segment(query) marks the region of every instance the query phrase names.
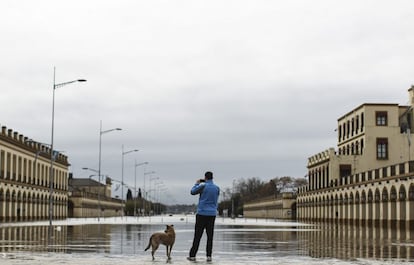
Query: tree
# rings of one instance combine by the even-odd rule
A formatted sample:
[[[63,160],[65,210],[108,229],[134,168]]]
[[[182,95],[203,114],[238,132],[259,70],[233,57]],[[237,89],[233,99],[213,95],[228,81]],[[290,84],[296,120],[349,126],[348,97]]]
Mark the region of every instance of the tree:
[[[126,200],[128,201],[133,199],[132,192],[129,188],[126,195]]]
[[[245,202],[271,196],[277,196],[285,191],[290,192],[296,192],[296,188],[307,184],[307,180],[303,178],[293,178],[289,176],[284,176],[282,177],[276,177],[267,182],[265,182],[255,177],[247,179],[240,179],[234,182],[233,187],[224,189],[222,193],[222,199],[219,205],[219,213],[223,215],[223,211],[227,210],[229,216],[233,215],[232,210],[234,207],[234,216],[243,215],[243,206]]]

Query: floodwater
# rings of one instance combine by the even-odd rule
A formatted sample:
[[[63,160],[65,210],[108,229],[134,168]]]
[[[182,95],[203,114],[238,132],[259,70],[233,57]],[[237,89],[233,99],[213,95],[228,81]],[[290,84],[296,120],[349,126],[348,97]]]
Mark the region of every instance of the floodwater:
[[[86,222],[55,224],[51,234],[48,225],[43,224],[10,226],[2,224],[0,228],[0,264],[28,264],[33,265],[66,264],[113,265],[148,264],[191,264],[186,258],[192,242],[194,225],[193,218],[171,218],[165,217],[156,221],[147,220],[102,222],[90,224]],[[249,222],[244,219],[226,222],[217,217],[215,232],[212,264],[305,264],[309,265],[336,264],[406,264],[414,262],[414,229],[402,228],[312,224],[307,227],[297,223],[263,222]],[[166,224],[174,224],[176,232],[176,242],[172,251],[172,259],[167,261],[165,247],[161,246],[156,253],[155,261],[152,261],[150,252],[144,250],[152,233],[164,230]],[[197,264],[207,264],[205,254],[205,234],[197,257]]]

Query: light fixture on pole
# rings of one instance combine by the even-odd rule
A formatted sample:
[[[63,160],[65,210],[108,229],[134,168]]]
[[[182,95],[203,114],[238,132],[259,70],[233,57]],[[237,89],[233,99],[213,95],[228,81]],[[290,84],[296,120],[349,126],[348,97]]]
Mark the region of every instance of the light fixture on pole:
[[[102,135],[113,131],[119,131],[123,129],[119,128],[116,128],[103,131],[102,128],[102,119],[100,122],[100,129],[99,146],[99,156],[98,169],[99,181],[101,184],[101,159]],[[102,211],[101,207],[99,204],[98,215],[98,222],[100,219],[101,211]],[[100,203],[100,191],[98,191],[98,200]]]
[[[121,217],[125,216],[124,215],[124,196],[123,192],[124,180],[124,156],[127,154],[135,152],[136,152],[140,151],[137,149],[126,151],[124,151],[124,145],[122,145],[122,161],[121,178],[121,199],[122,209],[122,213]]]
[[[149,189],[151,200],[152,200],[155,200],[154,199],[151,195],[152,190],[153,192],[152,185],[152,181],[155,180],[159,180],[159,177],[150,177],[150,189]],[[151,208],[153,208],[154,204],[153,205],[152,201],[151,202]],[[155,191],[155,186],[154,189]]]
[[[91,171],[97,173],[99,174],[95,174],[89,176],[89,180],[90,179],[95,176],[97,176],[99,181],[98,184],[99,182],[98,191],[97,189],[98,203],[98,212],[101,207],[101,204],[99,196],[100,191],[101,187],[100,178],[99,172],[98,170],[86,167],[83,167],[82,170],[86,170]],[[99,221],[99,216],[98,219]]]
[[[98,170],[86,167],[81,168],[84,170],[88,170],[96,173],[100,173],[99,172]]]
[[[50,232],[54,230],[51,229],[52,225],[53,215],[53,196],[54,174],[54,170],[53,168],[55,159],[57,154],[54,151],[54,119],[55,97],[55,90],[58,88],[77,82],[86,82],[86,80],[84,79],[78,79],[66,82],[60,83],[56,83],[56,69],[54,66],[53,87],[52,109],[52,121],[51,130],[50,159],[49,190],[50,194],[49,195],[49,225],[51,230]]]
[[[151,171],[149,172],[144,172],[144,202],[146,205],[145,201],[146,203],[148,196],[147,198],[146,182],[146,175],[151,175],[156,173],[155,171]],[[144,208],[144,213],[145,211],[145,206]]]
[[[148,163],[149,162],[138,163],[138,165],[135,159],[135,163],[134,180],[134,190],[135,194],[134,203],[134,216],[136,216],[136,208],[137,194],[136,177],[136,171],[137,167],[143,165],[147,165]],[[145,173],[145,170],[144,171]]]

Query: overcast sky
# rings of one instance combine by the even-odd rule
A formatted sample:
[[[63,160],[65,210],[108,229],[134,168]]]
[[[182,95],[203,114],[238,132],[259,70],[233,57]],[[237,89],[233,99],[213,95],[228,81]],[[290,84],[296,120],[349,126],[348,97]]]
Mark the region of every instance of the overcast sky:
[[[102,135],[102,173],[121,181],[122,144],[125,150],[141,149],[124,156],[124,181],[134,187],[134,163],[149,162],[145,172],[155,171],[154,177],[158,177],[168,189],[161,199],[167,203],[196,203],[198,198],[188,194],[192,184],[208,170],[214,171],[215,180],[222,188],[231,187],[233,180],[256,177],[266,180],[278,176],[303,177],[306,173],[307,157],[336,145],[336,119],[362,103],[408,103],[407,90],[414,82],[414,1],[332,1],[208,0],[92,1],[82,0],[60,1],[16,1],[2,0],[0,4],[0,125],[5,126],[39,142],[50,143],[52,103],[53,67],[56,67],[56,84],[84,77],[88,82],[72,84],[56,90],[54,149],[66,151],[75,177],[87,177],[93,173],[84,171],[82,167],[98,168],[99,128],[102,119],[103,131],[118,127],[124,129]],[[137,168],[138,187],[143,187],[144,166]]]

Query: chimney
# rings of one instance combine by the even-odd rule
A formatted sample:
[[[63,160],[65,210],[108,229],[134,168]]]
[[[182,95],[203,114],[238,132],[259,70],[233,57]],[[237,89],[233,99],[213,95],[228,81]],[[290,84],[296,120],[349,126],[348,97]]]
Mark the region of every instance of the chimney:
[[[408,89],[409,95],[409,102],[410,106],[414,107],[414,85],[410,85],[412,86]]]

